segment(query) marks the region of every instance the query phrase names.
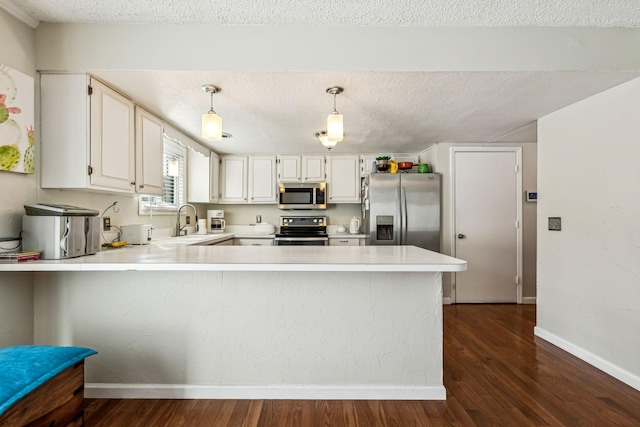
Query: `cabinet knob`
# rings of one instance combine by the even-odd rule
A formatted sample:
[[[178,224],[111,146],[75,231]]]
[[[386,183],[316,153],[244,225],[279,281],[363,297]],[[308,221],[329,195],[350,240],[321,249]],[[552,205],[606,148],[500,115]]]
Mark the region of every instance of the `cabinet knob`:
[[[144,185],[140,185],[139,188],[142,189],[144,188]]]
[[[134,186],[137,184],[134,182],[129,183],[133,186]]]
[[[457,235],[458,239],[464,239],[466,236],[463,234],[459,234]]]

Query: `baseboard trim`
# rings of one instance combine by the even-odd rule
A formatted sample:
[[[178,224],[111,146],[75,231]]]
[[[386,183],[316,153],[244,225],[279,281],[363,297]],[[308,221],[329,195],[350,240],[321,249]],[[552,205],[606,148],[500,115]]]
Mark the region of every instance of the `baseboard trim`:
[[[294,399],[317,400],[446,400],[445,386],[322,386],[318,385],[300,386],[212,386],[161,384],[122,384],[88,383],[85,386],[85,398],[114,398],[179,399]]]
[[[536,297],[523,297],[522,300],[522,304],[536,304]]]
[[[444,304],[442,305],[450,305],[452,304],[452,300],[451,297],[443,297],[442,303]]]
[[[534,329],[534,335],[549,342],[606,373],[624,383],[640,391],[640,377],[631,373],[608,361],[578,346],[573,344],[554,334],[549,332],[542,328],[536,326]]]

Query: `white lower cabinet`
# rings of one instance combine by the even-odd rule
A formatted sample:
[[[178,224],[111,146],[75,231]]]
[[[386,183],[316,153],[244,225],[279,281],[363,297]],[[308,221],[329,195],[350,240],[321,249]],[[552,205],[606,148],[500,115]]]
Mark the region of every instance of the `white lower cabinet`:
[[[329,246],[360,246],[362,240],[364,239],[356,238],[336,238],[333,237],[329,238]]]
[[[274,238],[234,238],[234,245],[239,246],[273,246]]]

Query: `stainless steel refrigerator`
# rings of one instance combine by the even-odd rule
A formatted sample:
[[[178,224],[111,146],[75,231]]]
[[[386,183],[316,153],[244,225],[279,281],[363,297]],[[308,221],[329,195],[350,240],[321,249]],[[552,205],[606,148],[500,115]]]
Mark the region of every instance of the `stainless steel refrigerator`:
[[[367,245],[412,245],[438,252],[440,251],[440,232],[441,214],[440,210],[441,192],[441,175],[433,173],[424,174],[420,173],[373,173],[363,179],[361,193],[363,222]]]

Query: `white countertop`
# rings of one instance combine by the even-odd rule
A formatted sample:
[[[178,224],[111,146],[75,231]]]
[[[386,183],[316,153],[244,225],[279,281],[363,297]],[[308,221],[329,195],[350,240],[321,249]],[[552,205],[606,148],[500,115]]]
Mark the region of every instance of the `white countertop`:
[[[63,260],[44,260],[29,262],[0,264],[0,271],[214,271],[328,271],[405,272],[466,271],[465,261],[413,246],[221,246],[194,245],[206,241],[220,241],[233,237],[245,237],[228,233],[196,235],[155,239],[150,245],[129,246],[113,249],[104,249],[98,254]],[[273,238],[267,235],[245,235],[251,238]]]

